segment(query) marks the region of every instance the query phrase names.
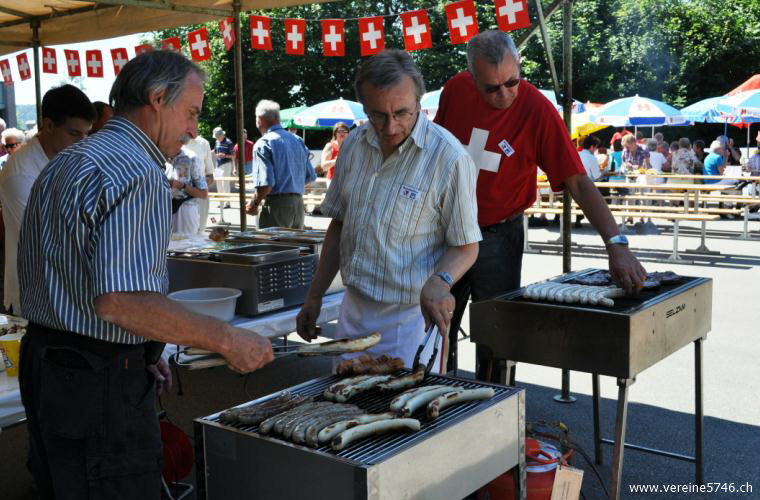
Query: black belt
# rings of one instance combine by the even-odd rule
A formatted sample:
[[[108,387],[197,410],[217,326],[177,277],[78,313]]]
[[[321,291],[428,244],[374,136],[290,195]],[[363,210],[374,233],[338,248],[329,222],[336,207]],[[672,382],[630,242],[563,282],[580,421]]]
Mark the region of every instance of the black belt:
[[[266,195],[266,197],[270,197],[287,196],[303,196],[299,193],[270,193]]]
[[[524,214],[520,212],[494,224],[489,225],[485,226],[480,226],[481,231],[492,232],[496,232],[500,228],[508,224],[512,224],[516,221],[521,220]]]

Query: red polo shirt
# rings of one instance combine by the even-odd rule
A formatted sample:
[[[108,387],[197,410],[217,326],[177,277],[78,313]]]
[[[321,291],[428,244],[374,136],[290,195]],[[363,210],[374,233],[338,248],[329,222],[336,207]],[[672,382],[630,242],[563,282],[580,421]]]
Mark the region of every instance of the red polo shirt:
[[[519,83],[518,96],[507,110],[496,109],[486,103],[469,72],[462,72],[451,78],[445,85],[441,94],[435,122],[449,130],[468,149],[476,164],[480,169],[477,184],[478,221],[481,226],[491,225],[517,214],[530,207],[536,199],[537,165],[546,173],[553,190],[562,190],[565,179],[577,174],[585,175],[585,171],[565,126],[556,109],[534,86],[523,80]]]

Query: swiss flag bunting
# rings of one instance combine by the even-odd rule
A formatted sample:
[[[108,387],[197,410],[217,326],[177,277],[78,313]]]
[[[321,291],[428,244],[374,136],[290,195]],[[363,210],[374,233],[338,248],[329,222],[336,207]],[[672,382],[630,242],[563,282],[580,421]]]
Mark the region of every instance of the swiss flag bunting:
[[[126,48],[115,48],[110,50],[111,55],[114,69],[114,74],[117,76],[129,60],[128,55]]]
[[[478,29],[475,6],[473,0],[464,0],[444,6],[445,8],[450,35],[451,43],[458,44],[467,42],[470,38],[478,33]]]
[[[149,44],[140,44],[142,45],[135,46],[135,55],[138,56],[142,54],[143,53],[148,52],[153,50],[153,46]]]
[[[345,43],[344,20],[340,19],[321,20],[322,33],[323,53],[326,56],[345,56]]]
[[[381,51],[385,48],[385,36],[383,18],[379,16],[375,17],[362,18],[358,19],[360,43],[360,52],[362,56],[367,56],[375,54]]]
[[[57,73],[57,60],[56,51],[54,48],[42,47],[42,71],[45,73],[50,73],[54,74]]]
[[[104,75],[102,54],[100,50],[87,50],[85,53],[85,58],[86,72],[88,77],[102,78]]]
[[[497,23],[499,29],[506,32],[528,27],[530,26],[530,19],[528,9],[527,0],[494,0]]]
[[[402,21],[402,29],[404,42],[406,51],[412,51],[430,48],[432,44],[428,15],[426,10],[418,10],[401,13],[400,17]]]
[[[166,39],[162,40],[161,44],[162,50],[168,50],[176,52],[181,54],[181,42],[179,37],[171,37]]]
[[[209,59],[211,56],[211,52],[208,37],[207,29],[204,27],[188,33],[188,43],[190,50],[191,57],[193,61],[203,61]]]
[[[82,70],[80,62],[79,52],[75,50],[64,49],[65,58],[69,76],[72,77],[82,76]]]
[[[266,16],[250,16],[251,42],[251,47],[260,50],[272,50],[272,40],[270,26],[270,18]]]
[[[17,55],[17,61],[19,74],[22,81],[26,80],[31,78],[31,70],[26,53],[22,53]]]
[[[223,39],[225,47],[228,52],[234,45],[236,39],[233,22],[234,24],[234,19],[230,17],[219,21],[219,29]]]
[[[291,55],[304,55],[305,51],[305,43],[306,21],[301,19],[285,19],[284,23],[285,31],[285,53]]]
[[[10,64],[8,59],[3,59],[5,60],[0,60],[0,74],[1,72],[5,84],[12,84],[13,82],[11,69]]]

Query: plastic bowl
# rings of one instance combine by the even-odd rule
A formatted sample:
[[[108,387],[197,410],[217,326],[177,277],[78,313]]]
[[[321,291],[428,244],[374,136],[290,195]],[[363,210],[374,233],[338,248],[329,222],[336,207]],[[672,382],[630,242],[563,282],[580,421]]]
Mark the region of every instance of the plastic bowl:
[[[187,289],[173,292],[168,294],[169,298],[179,303],[188,310],[201,314],[213,317],[223,321],[229,321],[234,319],[237,299],[243,294],[240,290],[232,288],[209,287],[207,288],[201,288]]]

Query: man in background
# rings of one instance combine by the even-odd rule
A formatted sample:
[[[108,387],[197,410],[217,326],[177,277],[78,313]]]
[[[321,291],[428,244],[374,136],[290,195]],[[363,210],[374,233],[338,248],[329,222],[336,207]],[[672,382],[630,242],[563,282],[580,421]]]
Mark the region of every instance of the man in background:
[[[194,153],[200,161],[203,167],[207,188],[210,189],[214,184],[214,170],[215,166],[214,157],[211,150],[209,142],[199,134],[195,137],[189,140],[183,147]],[[206,196],[205,198],[198,198],[199,220],[198,234],[204,234],[207,224],[209,208],[209,200]]]

